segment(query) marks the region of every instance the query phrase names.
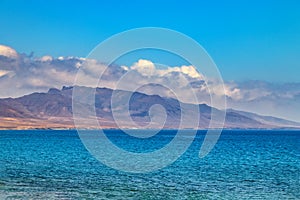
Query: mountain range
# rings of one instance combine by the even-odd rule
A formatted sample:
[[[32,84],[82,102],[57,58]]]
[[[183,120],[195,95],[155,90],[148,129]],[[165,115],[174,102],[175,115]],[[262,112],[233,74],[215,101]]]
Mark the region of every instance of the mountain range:
[[[222,124],[222,120],[220,117],[220,123],[214,123],[211,128],[217,128],[238,129],[270,129],[293,128],[300,128],[300,123],[269,116],[263,116],[253,113],[229,109],[225,111],[217,109],[205,104],[198,105],[182,103],[175,99],[163,97],[156,95],[149,95],[139,92],[132,92],[120,90],[114,90],[106,88],[95,88],[95,102],[94,106],[81,101],[75,102],[72,101],[74,87],[64,87],[60,89],[51,88],[47,93],[34,93],[17,98],[6,98],[0,99],[0,129],[73,129],[74,127],[72,103],[82,110],[85,115],[82,119],[83,123],[78,128],[91,129],[100,128],[89,124],[89,120],[92,116],[92,112],[96,113],[97,119],[102,128],[141,128],[157,128],[155,125],[165,118],[163,128],[169,129],[178,128],[181,122],[182,113],[189,113],[184,116],[192,116],[185,121],[192,121],[194,116],[200,114],[197,129],[208,129],[211,118],[218,119],[221,115],[226,115],[224,125]],[[126,118],[119,124],[114,120],[113,109],[117,109],[122,113],[125,109],[129,110],[130,118],[134,123],[127,123]],[[164,112],[151,112],[152,105],[158,105],[164,107]],[[128,108],[122,101],[123,95],[131,95]],[[182,128],[196,128],[186,122]],[[117,108],[112,106],[111,102],[112,96],[117,104]],[[81,91],[90,90],[93,88],[80,87]],[[195,108],[199,108],[200,112],[199,114]],[[153,114],[156,118],[151,118]],[[82,92],[83,97],[85,92]]]

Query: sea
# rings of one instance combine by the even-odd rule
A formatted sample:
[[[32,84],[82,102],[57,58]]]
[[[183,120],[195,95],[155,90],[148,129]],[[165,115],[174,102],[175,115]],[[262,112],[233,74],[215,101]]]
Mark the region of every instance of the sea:
[[[294,130],[223,130],[218,141],[210,153],[203,158],[199,158],[199,151],[206,134],[205,130],[198,131],[191,145],[184,154],[171,164],[161,169],[145,173],[134,173],[121,171],[107,166],[91,155],[82,142],[76,130],[33,130],[11,131],[0,131],[0,199],[115,199],[198,199],[224,199],[228,200],[241,199],[268,199],[272,200],[293,199],[300,199],[300,131]],[[161,148],[170,142],[176,135],[177,130],[161,130],[157,135],[147,138],[136,138],[126,134],[121,130],[106,130],[104,134],[116,145],[123,149],[134,152],[150,152]],[[136,130],[142,134],[146,130]]]

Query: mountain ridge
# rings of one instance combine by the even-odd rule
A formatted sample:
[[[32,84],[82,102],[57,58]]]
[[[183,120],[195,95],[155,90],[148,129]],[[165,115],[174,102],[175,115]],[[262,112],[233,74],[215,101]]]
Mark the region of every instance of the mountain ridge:
[[[200,110],[200,114],[197,129],[218,128],[222,128],[220,116],[226,114],[224,128],[231,129],[276,129],[287,128],[296,129],[300,128],[300,123],[269,116],[264,116],[253,113],[229,109],[225,111],[214,108],[206,104],[188,104],[182,103],[175,99],[171,98],[162,97],[158,95],[149,95],[139,92],[132,92],[121,90],[114,90],[107,88],[95,88],[95,109],[97,118],[102,128],[119,128],[113,116],[111,101],[113,93],[118,107],[122,110],[126,109],[124,108],[122,96],[131,94],[128,110],[129,109],[130,116],[136,125],[130,125],[124,120],[120,128],[135,128],[139,127],[150,128],[156,128],[156,123],[151,124],[150,111],[153,105],[159,105],[165,108],[165,122],[163,128],[168,129],[175,129],[180,127],[182,112],[188,113],[192,116],[197,114],[195,107],[196,105]],[[45,129],[49,128],[54,129],[71,129],[75,128],[73,120],[72,99],[73,87],[64,87],[60,90],[56,88],[51,88],[45,93],[34,93],[15,98],[8,98],[0,99],[0,129]],[[93,110],[93,106],[81,102],[77,102],[83,113],[87,113],[87,117],[81,120],[86,120],[80,128],[89,129],[95,129],[100,128],[89,125],[89,115]],[[220,124],[216,124],[212,127],[208,126],[211,118],[220,119]],[[79,87],[83,91],[93,89],[86,87]],[[163,116],[160,112],[156,112],[160,120]],[[181,128],[195,128],[188,124]],[[181,106],[186,107],[182,111]],[[188,121],[194,119],[191,117]]]

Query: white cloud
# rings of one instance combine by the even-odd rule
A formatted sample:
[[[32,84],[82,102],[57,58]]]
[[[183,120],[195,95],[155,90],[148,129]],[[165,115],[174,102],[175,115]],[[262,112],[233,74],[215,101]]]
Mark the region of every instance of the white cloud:
[[[49,56],[44,56],[42,57],[36,60],[38,60],[43,62],[52,61],[53,59],[53,57]]]
[[[12,77],[14,73],[13,72],[13,71],[4,70],[0,70],[0,78],[6,75],[10,75],[8,76]]]
[[[180,68],[182,73],[186,74],[193,78],[204,78],[196,71],[195,67],[191,66],[183,66]]]
[[[14,59],[18,58],[19,55],[18,54],[13,48],[3,45],[0,45],[0,56],[2,56]]]
[[[275,84],[262,81],[240,82],[227,82],[223,85],[212,79],[206,81],[205,77],[192,66],[164,66],[163,68],[148,60],[141,59],[129,66],[107,66],[102,63],[92,59],[69,57],[62,57],[54,58],[50,56],[45,56],[35,59],[18,54],[18,59],[10,60],[0,56],[0,98],[7,97],[15,97],[34,92],[44,92],[53,87],[60,88],[63,86],[69,86],[74,84],[74,80],[77,75],[81,81],[77,84],[94,87],[101,86],[101,87],[130,89],[139,86],[139,91],[151,94],[157,94],[162,96],[173,97],[180,96],[185,102],[194,103],[206,103],[210,104],[211,95],[217,97],[226,94],[229,107],[258,113],[278,116],[300,121],[300,117],[297,110],[292,108],[300,108],[300,83],[288,84]],[[200,101],[192,102],[193,91]],[[98,85],[99,74],[102,74],[100,85]],[[81,73],[77,74],[79,68]],[[123,83],[119,81],[123,79]]]
[[[164,76],[172,73],[173,72],[181,73],[186,75],[192,78],[197,78],[204,79],[203,75],[198,72],[194,66],[188,66],[184,65],[179,67],[178,66],[174,67],[168,67],[165,69],[157,69],[155,65],[152,61],[141,59],[136,62],[130,67],[124,66],[121,67],[125,70],[128,71],[129,69],[138,71],[141,74],[145,76],[147,76],[151,75],[151,76],[155,75],[160,76]]]
[[[141,59],[139,60],[137,61],[139,62],[134,63],[134,65],[129,68],[132,70],[136,70],[141,74],[145,76],[149,75],[153,75],[155,73],[156,69],[156,68],[153,62],[146,60]]]

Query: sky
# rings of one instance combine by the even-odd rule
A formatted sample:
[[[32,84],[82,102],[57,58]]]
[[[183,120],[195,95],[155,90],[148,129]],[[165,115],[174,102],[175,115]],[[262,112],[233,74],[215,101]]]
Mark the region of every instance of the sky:
[[[238,81],[261,80],[276,83],[299,82],[300,66],[299,58],[300,54],[300,1],[295,0],[279,1],[275,0],[257,1],[168,1],[149,0],[143,1],[119,1],[115,0],[107,1],[44,1],[0,0],[0,43],[12,47],[18,51],[29,54],[33,51],[35,56],[51,55],[55,57],[62,56],[72,56],[85,57],[98,44],[109,37],[120,32],[139,27],[161,27],[176,30],[193,38],[204,47],[211,56],[219,68],[224,80],[231,81]],[[166,60],[166,64],[175,65],[173,59]],[[133,60],[129,60],[125,65],[130,65]],[[155,55],[151,60],[155,62]]]

